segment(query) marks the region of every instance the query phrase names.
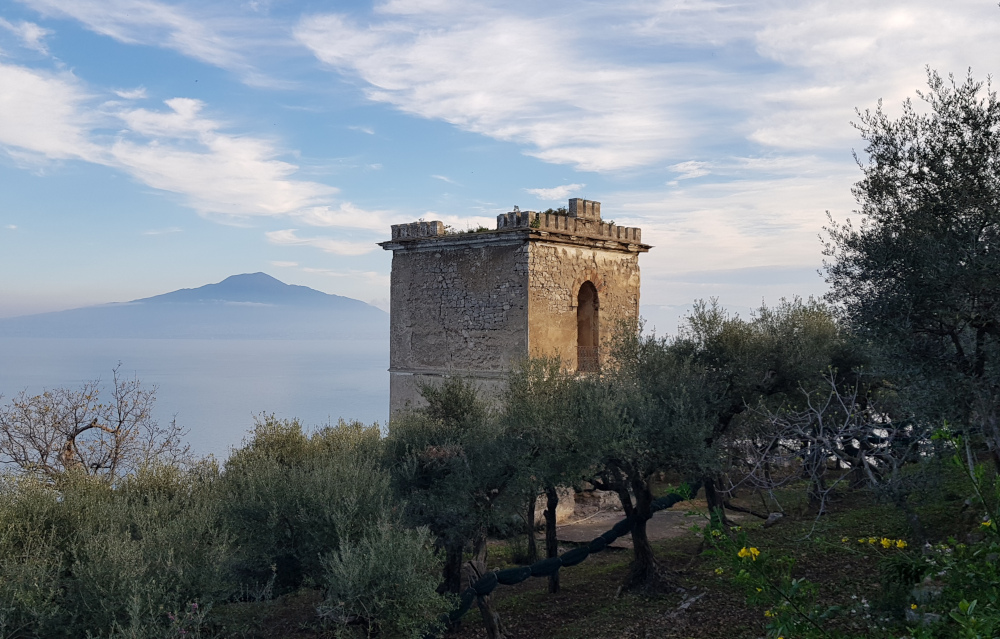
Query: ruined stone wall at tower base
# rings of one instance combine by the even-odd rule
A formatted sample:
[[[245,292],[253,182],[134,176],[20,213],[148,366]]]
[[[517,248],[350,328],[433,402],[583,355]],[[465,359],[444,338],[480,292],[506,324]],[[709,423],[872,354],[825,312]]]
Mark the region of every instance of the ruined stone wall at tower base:
[[[602,346],[611,336],[619,320],[638,318],[639,308],[640,277],[637,253],[610,251],[566,244],[535,241],[530,244],[529,265],[529,351],[532,356],[557,355],[572,368],[577,368],[577,303],[579,291],[584,282],[591,281],[598,291],[600,340]],[[602,362],[606,357],[606,349],[601,349]]]

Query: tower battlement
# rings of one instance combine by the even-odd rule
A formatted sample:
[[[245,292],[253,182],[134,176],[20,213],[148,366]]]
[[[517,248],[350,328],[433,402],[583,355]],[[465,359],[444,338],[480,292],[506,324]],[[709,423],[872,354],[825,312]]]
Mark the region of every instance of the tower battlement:
[[[536,229],[542,231],[562,232],[582,236],[598,238],[606,238],[621,241],[641,243],[641,229],[636,227],[621,227],[612,222],[604,222],[600,220],[599,211],[597,219],[574,216],[570,213],[556,213],[525,211],[516,211],[503,214],[497,216],[497,230],[524,228]]]

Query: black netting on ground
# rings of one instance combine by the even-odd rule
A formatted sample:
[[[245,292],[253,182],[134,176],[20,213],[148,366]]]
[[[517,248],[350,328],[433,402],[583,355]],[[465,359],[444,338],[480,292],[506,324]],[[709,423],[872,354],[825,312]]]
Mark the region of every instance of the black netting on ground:
[[[494,590],[498,584],[513,585],[524,581],[529,577],[544,577],[554,574],[562,567],[574,566],[582,562],[590,555],[605,550],[609,544],[632,531],[635,522],[634,515],[615,524],[612,528],[593,540],[589,544],[571,550],[559,556],[541,560],[531,565],[491,572],[485,575],[462,593],[459,607],[447,616],[450,621],[457,621],[468,611],[477,596],[486,596]],[[651,502],[651,511],[655,512],[669,508],[689,497],[678,493],[672,493]],[[700,487],[700,482],[696,482],[690,486],[689,495],[696,494]]]

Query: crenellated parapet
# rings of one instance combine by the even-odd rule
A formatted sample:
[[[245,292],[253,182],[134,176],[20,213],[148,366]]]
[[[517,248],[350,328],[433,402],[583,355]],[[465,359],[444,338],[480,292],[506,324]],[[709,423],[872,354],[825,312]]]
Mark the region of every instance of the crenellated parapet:
[[[621,226],[601,220],[601,203],[577,198],[569,200],[567,208],[556,211],[543,212],[515,210],[497,216],[496,230],[485,230],[455,231],[440,221],[421,221],[391,226],[391,240],[379,244],[385,249],[392,250],[405,247],[409,250],[434,250],[443,243],[450,245],[465,245],[517,241],[520,235],[531,241],[547,241],[585,246],[600,245],[609,250],[646,252],[650,247],[642,243],[641,228]]]
[[[591,238],[607,239],[631,243],[641,243],[641,229],[637,227],[626,227],[602,221],[600,217],[600,203],[575,199],[570,201],[570,207],[566,213],[525,211],[516,211],[498,215],[497,220],[497,231],[525,228]]]
[[[391,237],[393,240],[440,236],[445,234],[445,229],[444,224],[440,221],[419,221],[406,224],[391,225]]]

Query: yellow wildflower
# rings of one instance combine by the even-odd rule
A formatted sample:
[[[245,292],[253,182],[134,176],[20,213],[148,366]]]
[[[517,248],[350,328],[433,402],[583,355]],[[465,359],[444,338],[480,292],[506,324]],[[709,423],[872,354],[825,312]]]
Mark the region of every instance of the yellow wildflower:
[[[918,608],[917,604],[914,603],[910,605],[911,610],[915,610]]]
[[[848,538],[846,537],[842,537],[841,541],[843,542],[841,543],[846,543],[848,542]]]
[[[901,540],[897,540],[895,544],[897,548],[901,549],[905,549],[907,546],[907,542],[904,542],[906,541],[899,539]]]
[[[720,567],[717,567],[714,572],[719,575],[723,574],[724,573],[724,569]]]
[[[991,520],[987,520],[983,522],[980,524],[984,527],[989,527],[992,525],[992,521]]]
[[[738,557],[745,559],[746,558],[750,558],[755,561],[761,552],[756,547],[743,547],[738,553]]]
[[[875,537],[869,537],[867,541],[870,544],[875,544],[877,540]]]
[[[893,545],[893,541],[885,537],[881,538],[880,543],[881,544],[883,548],[889,548]]]
[[[758,588],[760,587],[756,588],[757,593],[762,592],[762,588]]]
[[[774,616],[774,613],[770,610],[765,610],[764,615],[766,617],[770,618]]]

